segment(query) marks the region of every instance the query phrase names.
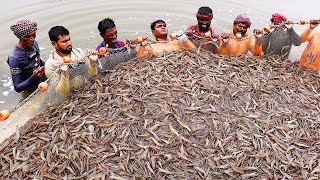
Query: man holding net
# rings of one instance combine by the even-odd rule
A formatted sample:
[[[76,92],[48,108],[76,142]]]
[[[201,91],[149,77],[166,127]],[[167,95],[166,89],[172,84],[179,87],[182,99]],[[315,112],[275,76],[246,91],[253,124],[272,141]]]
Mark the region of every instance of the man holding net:
[[[102,48],[108,48],[109,55],[107,59],[98,60],[98,68],[100,72],[102,72],[108,69],[113,69],[116,65],[127,61],[136,57],[136,45],[132,44],[129,44],[130,51],[128,51],[126,44],[122,41],[117,40],[118,31],[117,30],[114,20],[110,18],[106,18],[102,20],[101,20],[98,25],[98,29],[100,33],[100,35],[103,39],[103,42],[100,43],[96,49],[98,51]]]
[[[162,20],[158,20],[151,23],[151,29],[154,36],[155,36],[156,42],[154,42],[148,43],[146,38],[141,44],[137,54],[137,58],[141,59],[145,57],[150,57],[161,54],[161,53],[166,52],[168,53],[171,52],[183,49],[191,49],[196,48],[195,46],[187,37],[182,31],[180,31],[176,33],[177,39],[172,40],[168,40],[167,38],[168,34],[168,30],[166,26],[166,23]]]
[[[212,8],[205,6],[199,8],[197,13],[196,16],[197,20],[197,24],[191,25],[187,28],[187,33],[186,33],[189,39],[198,47],[202,44],[204,44],[208,41],[208,37],[205,37],[206,33],[209,33],[210,37],[210,39],[217,39],[219,36],[215,30],[211,28],[211,24],[213,16]],[[203,47],[205,49],[209,51],[211,51],[215,54],[219,53],[218,52],[217,42],[214,42],[217,44],[208,44]]]
[[[96,62],[98,58],[98,51],[94,50],[88,50],[87,55],[79,48],[73,48],[72,43],[70,39],[69,31],[62,26],[56,26],[51,28],[48,34],[52,44],[56,51],[49,55],[49,59],[46,61],[45,68],[45,73],[47,77],[51,79],[51,83],[54,87],[55,91],[59,96],[66,97],[70,94],[71,89],[80,87],[86,83],[86,79],[97,75]],[[71,62],[65,62],[66,59]]]
[[[262,47],[263,53],[266,55],[279,55],[285,58],[288,58],[292,45],[298,46],[302,43],[301,42],[299,35],[293,30],[293,24],[286,20],[288,19],[283,15],[278,13],[274,13],[276,14],[273,14],[270,20],[271,20],[272,26],[271,24],[272,31],[268,32],[263,36]]]
[[[258,30],[259,31],[255,34],[255,38],[248,33],[247,32],[248,28],[250,28],[251,24],[250,18],[243,14],[239,14],[236,18],[233,25],[233,29],[231,33],[225,33],[221,34],[222,42],[222,44],[220,48],[220,53],[224,55],[229,55],[234,56],[245,55],[250,51],[254,56],[258,56],[261,55],[262,49],[262,31]]]
[[[16,92],[23,92],[22,94],[23,98],[25,98],[37,89],[39,83],[44,80],[45,76],[44,75],[44,62],[41,60],[39,47],[37,41],[35,40],[36,36],[37,25],[34,21],[26,20],[21,20],[14,24],[10,28],[14,33],[19,40],[18,44],[14,47],[13,51],[9,54],[7,63],[10,67],[14,88]]]
[[[313,70],[320,70],[320,44],[320,35],[319,31],[314,30],[318,25],[319,24],[319,20],[311,20],[309,24],[311,25],[306,29],[306,30],[301,33],[300,37],[302,42],[306,42],[307,41],[309,42],[304,51],[298,63],[303,66],[304,66]]]

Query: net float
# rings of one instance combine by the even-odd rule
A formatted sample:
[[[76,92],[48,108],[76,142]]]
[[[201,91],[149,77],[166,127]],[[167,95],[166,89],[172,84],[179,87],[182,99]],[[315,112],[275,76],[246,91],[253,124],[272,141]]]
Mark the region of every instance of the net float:
[[[241,39],[242,37],[241,33],[236,33],[235,37],[237,38],[235,39]]]
[[[42,82],[40,83],[39,83],[38,87],[41,92],[43,92],[47,90],[48,88],[48,83],[46,82]]]
[[[204,34],[205,38],[210,38],[211,36],[211,32],[209,31]]]
[[[177,38],[177,34],[176,33],[172,33],[171,35],[170,33],[170,38],[172,39],[176,39]]]
[[[270,32],[270,28],[271,30],[270,26],[266,26],[262,29],[266,32]]]
[[[137,43],[139,43],[143,42],[143,38],[141,37],[137,37],[136,40]]]
[[[134,40],[138,43],[142,43],[144,40],[148,39],[148,36],[144,36],[140,37],[138,37]]]
[[[307,23],[305,19],[300,19],[299,24],[303,25]]]
[[[103,55],[107,52],[107,48],[106,47],[102,47],[100,48],[99,48],[98,52]]]
[[[65,56],[64,58],[63,56],[63,61],[65,64],[69,64],[71,61],[70,57],[69,56]]]
[[[0,120],[3,121],[7,119],[10,115],[10,111],[6,110],[1,110],[0,113]]]

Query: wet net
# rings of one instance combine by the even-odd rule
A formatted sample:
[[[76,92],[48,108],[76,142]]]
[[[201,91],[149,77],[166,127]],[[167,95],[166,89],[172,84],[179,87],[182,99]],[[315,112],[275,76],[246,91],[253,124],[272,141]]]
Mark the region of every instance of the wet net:
[[[126,62],[135,58],[136,58],[136,50],[128,47],[129,46],[126,46],[121,48],[115,49],[108,49],[109,56],[107,58],[105,57],[97,61],[98,69],[98,71],[101,73],[105,72],[107,70],[112,70],[117,65]]]
[[[212,52],[212,53],[217,54],[218,54],[218,36],[216,37],[211,36],[209,37],[198,36],[194,34],[187,33],[188,37],[188,38],[197,48]]]
[[[0,149],[0,176],[8,179],[169,179],[319,179],[320,118],[319,113],[320,72],[308,70],[277,57],[254,57],[250,56],[236,57],[219,56],[205,51],[190,50],[175,52],[143,61],[130,61],[79,89],[66,100],[55,106],[51,106],[44,112],[33,119]]]
[[[11,111],[10,117],[5,121],[0,124],[0,131],[2,135],[0,138],[0,143],[10,136],[17,128],[22,126],[30,119],[38,113],[42,112],[48,107],[61,102],[66,98],[56,88],[61,78],[61,72],[58,67],[57,68],[53,75],[46,80],[47,88],[44,92],[38,89],[21,102],[13,109]],[[131,49],[126,46],[121,48],[113,50],[109,50],[109,58],[102,58],[97,61],[98,73],[99,74],[103,75],[106,71],[111,70],[119,64],[126,62],[136,57],[135,49]],[[88,64],[84,62],[84,59],[80,59],[73,63],[68,64],[68,71],[71,90],[71,95],[77,89],[82,87],[86,85],[91,79],[89,72]]]

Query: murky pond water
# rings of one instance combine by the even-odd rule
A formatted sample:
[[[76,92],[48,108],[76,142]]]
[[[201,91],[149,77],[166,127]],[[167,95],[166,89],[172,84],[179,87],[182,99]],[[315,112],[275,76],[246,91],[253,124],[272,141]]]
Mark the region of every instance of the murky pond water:
[[[1,59],[0,64],[0,109],[10,109],[18,103],[20,94],[14,92],[11,81],[11,77],[8,66],[6,62],[7,56],[18,40],[9,29],[10,25],[21,19],[32,19],[38,23],[37,40],[42,50],[41,53],[43,61],[47,59],[49,54],[53,49],[48,37],[48,30],[53,26],[58,25],[62,25],[70,30],[72,39],[75,47],[88,48],[95,48],[101,41],[97,28],[98,22],[104,18],[109,17],[114,19],[116,23],[118,31],[118,39],[123,40],[146,34],[152,37],[150,30],[150,23],[157,19],[162,19],[167,22],[169,29],[169,33],[177,30],[184,29],[189,25],[196,23],[195,13],[200,6],[208,6],[212,8],[214,12],[214,19],[211,26],[220,33],[231,29],[234,18],[241,13],[245,13],[250,16],[253,23],[250,31],[255,28],[262,28],[269,23],[269,19],[272,13],[279,12],[285,14],[289,20],[297,21],[302,18],[309,19],[320,19],[320,13],[319,8],[320,0],[274,0],[264,1],[248,0],[244,1],[232,0],[219,0],[221,1],[209,0],[198,1],[190,0],[170,0],[166,1],[144,0],[55,0],[35,0],[27,1],[21,0],[7,1],[3,2],[0,8],[0,30],[1,38],[0,55]],[[290,58],[294,59],[298,59],[305,45],[293,48]],[[299,33],[308,26],[295,25],[294,28]]]

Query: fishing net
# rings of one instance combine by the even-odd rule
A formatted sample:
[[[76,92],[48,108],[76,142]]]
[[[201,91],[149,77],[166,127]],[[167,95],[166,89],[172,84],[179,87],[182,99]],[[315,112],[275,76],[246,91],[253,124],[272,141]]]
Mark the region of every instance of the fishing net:
[[[99,72],[101,73],[106,71],[107,70],[111,70],[117,65],[121,63],[126,62],[135,58],[136,58],[136,50],[134,49],[132,49],[127,46],[124,47],[116,49],[108,49],[109,56],[106,59],[105,57],[101,59],[97,62]]]
[[[320,86],[319,72],[308,70],[277,57],[254,57],[250,56],[234,57],[226,57],[214,55],[206,51],[189,50],[170,53],[142,61],[133,60],[117,67],[113,72],[109,71],[80,89],[76,89],[70,97],[57,105],[51,106],[42,113],[34,118],[0,148],[0,176],[4,178],[27,179],[198,179],[314,179],[320,178],[319,144],[320,134],[319,96]]]
[[[202,36],[198,36],[194,34],[188,34],[188,39],[198,48],[212,52],[216,54],[218,53],[218,47],[217,38],[213,38],[212,36],[208,38]]]
[[[46,81],[48,87],[46,91],[42,92],[38,89],[33,93],[21,102],[13,109],[11,110],[11,114],[9,118],[5,121],[0,123],[0,130],[2,135],[0,138],[0,143],[11,135],[17,128],[22,126],[30,119],[38,113],[44,112],[47,107],[61,102],[65,99],[63,95],[56,90],[56,87],[60,80],[60,72],[57,68],[58,76],[59,74],[58,78],[55,73]],[[97,63],[98,71],[101,74],[107,70],[111,70],[117,65],[135,58],[136,54],[134,49],[129,51],[128,47],[124,47],[114,50],[109,50],[109,57],[100,59]],[[81,87],[87,84],[91,80],[88,70],[88,65],[86,64],[81,59],[75,63],[68,64],[68,71],[70,83],[72,89],[76,89]],[[70,92],[73,93],[73,91]]]

